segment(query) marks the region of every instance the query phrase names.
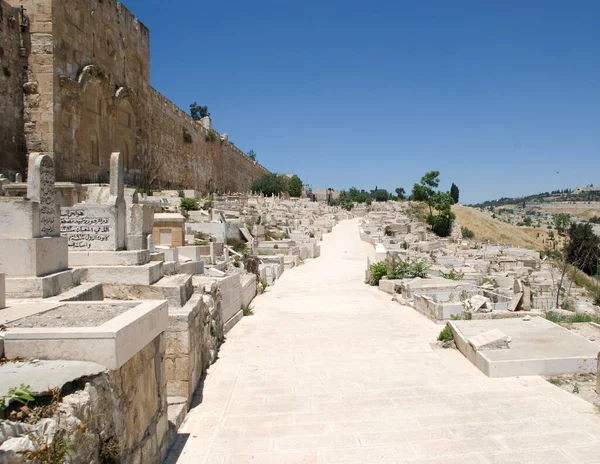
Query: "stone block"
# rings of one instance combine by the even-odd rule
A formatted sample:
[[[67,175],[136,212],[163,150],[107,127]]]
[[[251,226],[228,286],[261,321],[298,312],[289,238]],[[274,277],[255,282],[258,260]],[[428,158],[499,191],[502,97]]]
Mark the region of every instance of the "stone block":
[[[505,349],[509,348],[509,343],[511,342],[511,338],[498,329],[493,329],[489,331],[484,332],[469,339],[469,343],[474,351],[480,351],[498,349]]]
[[[68,268],[68,261],[67,242],[65,238],[61,237],[47,237],[43,238],[23,239],[0,239],[0,262],[4,267],[6,274],[10,277],[39,277],[63,271]]]

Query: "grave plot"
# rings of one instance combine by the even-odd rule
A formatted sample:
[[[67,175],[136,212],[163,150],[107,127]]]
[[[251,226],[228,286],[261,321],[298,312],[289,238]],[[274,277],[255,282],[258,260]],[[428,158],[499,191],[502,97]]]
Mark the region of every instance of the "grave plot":
[[[448,324],[452,331],[457,348],[479,369],[490,377],[502,377],[536,375],[550,376],[569,373],[595,373],[597,369],[598,346],[590,341],[541,317],[518,319],[474,320],[450,321]]]
[[[49,307],[39,306],[37,311],[32,311],[23,317],[21,312],[15,310],[5,324],[8,329],[3,333],[4,355],[8,358],[90,361],[103,365],[110,369],[118,369],[145,346],[168,328],[168,308],[167,301],[158,301],[120,302],[90,302],[64,303]]]

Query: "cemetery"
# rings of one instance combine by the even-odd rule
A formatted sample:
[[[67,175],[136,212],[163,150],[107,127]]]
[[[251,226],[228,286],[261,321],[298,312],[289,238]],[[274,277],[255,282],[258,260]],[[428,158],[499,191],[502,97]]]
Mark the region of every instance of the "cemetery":
[[[181,196],[161,191],[150,197],[125,187],[122,155],[117,152],[111,154],[109,184],[80,184],[66,189],[78,193],[58,195],[52,156],[33,152],[29,157],[28,178],[2,183],[0,243],[0,326],[0,358],[4,359],[0,396],[19,384],[20,375],[10,365],[17,361],[29,374],[24,384],[36,386],[35,395],[42,397],[49,394],[40,381],[59,365],[67,367],[54,388],[75,385],[74,391],[57,399],[69,423],[94,423],[84,431],[66,428],[62,431],[77,445],[76,462],[87,459],[95,462],[105,443],[117,448],[123,461],[158,462],[187,413],[195,392],[230,330],[243,318],[255,297],[276,283],[283,273],[320,254],[319,240],[340,220],[350,216],[309,200],[290,200],[245,194],[212,199],[213,206],[200,214],[189,214],[181,208]],[[13,432],[1,436],[0,451],[15,462],[23,462],[23,451],[36,449],[35,431],[11,425]],[[97,416],[103,400],[120,405],[109,417]],[[188,195],[199,196],[199,192],[187,191]]]

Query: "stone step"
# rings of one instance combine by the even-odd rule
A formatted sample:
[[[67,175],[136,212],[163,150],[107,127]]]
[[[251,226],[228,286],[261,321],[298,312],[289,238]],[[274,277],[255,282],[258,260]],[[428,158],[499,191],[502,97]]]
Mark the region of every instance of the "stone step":
[[[157,282],[151,285],[114,284],[116,283],[104,284],[104,294],[106,298],[121,300],[131,300],[135,299],[150,300],[159,300],[166,299],[171,307],[179,308],[185,305],[193,293],[192,278],[188,275],[179,274],[171,276],[166,276],[162,278]]]
[[[163,276],[163,262],[151,262],[140,266],[91,266],[79,268],[81,270],[82,280],[89,282],[101,282],[107,284],[130,285],[150,285],[160,280]]]
[[[57,296],[58,301],[98,301],[103,300],[103,288],[101,283],[91,282],[85,282]]]
[[[184,397],[171,397],[171,396],[167,398],[168,406],[168,416],[169,426],[173,432],[177,432],[177,431],[183,422],[186,416],[187,412],[187,399]]]

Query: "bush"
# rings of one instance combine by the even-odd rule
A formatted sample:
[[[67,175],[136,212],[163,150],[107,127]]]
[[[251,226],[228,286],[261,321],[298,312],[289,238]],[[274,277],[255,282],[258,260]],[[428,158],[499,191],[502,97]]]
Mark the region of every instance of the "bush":
[[[462,226],[461,229],[462,234],[463,238],[468,239],[472,239],[475,237],[475,233],[471,230],[465,226]]]
[[[458,280],[462,280],[464,277],[464,273],[462,272],[458,272],[454,269],[453,265],[448,273],[444,273],[443,271],[440,271],[440,276],[446,279],[458,281]]]
[[[385,262],[373,263],[369,268],[370,277],[368,282],[370,285],[377,286],[382,278],[387,275],[387,266]]]
[[[198,201],[194,198],[181,198],[180,202],[180,206],[182,210],[186,212],[189,211],[194,211],[199,210],[199,205]]]
[[[427,272],[431,265],[424,259],[412,260],[408,257],[405,262],[399,255],[395,255],[386,259],[387,275],[391,279],[413,278],[418,277],[422,278],[427,277]]]
[[[245,241],[241,239],[235,238],[227,238],[226,240],[226,244],[232,248],[238,253],[242,254],[246,254],[247,252],[247,245]]]
[[[441,331],[438,337],[438,341],[446,342],[454,340],[453,339],[453,335],[451,330],[447,324]]]

